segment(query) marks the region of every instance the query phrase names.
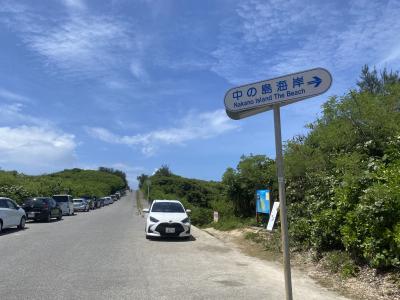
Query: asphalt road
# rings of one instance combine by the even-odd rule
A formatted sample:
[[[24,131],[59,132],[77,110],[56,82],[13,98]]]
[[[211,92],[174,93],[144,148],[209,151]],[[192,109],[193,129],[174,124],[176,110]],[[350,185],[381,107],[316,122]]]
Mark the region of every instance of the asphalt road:
[[[146,240],[144,236],[144,219],[137,214],[136,201],[132,193],[117,202],[107,207],[87,213],[82,213],[49,223],[28,223],[25,231],[7,230],[0,236],[0,299],[191,299],[284,299],[283,274],[279,265],[246,256],[201,230],[193,228],[193,239],[188,241],[167,240],[155,241]],[[312,280],[300,273],[294,272],[294,299],[345,299],[315,284]]]

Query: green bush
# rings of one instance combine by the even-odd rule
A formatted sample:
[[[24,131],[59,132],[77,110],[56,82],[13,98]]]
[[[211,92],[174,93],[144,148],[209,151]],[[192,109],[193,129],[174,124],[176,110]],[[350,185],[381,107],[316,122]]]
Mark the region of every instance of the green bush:
[[[400,245],[398,237],[399,233],[400,213],[400,163],[396,163],[387,168],[383,168],[375,174],[377,181],[364,191],[364,195],[360,199],[354,210],[348,212],[346,216],[346,223],[340,228],[343,235],[343,242],[346,249],[360,256],[368,262],[371,266],[376,268],[394,266],[400,266]]]
[[[356,276],[359,271],[359,269],[355,263],[351,258],[348,253],[341,251],[332,251],[324,254],[323,265],[329,270],[333,273],[338,273],[344,278],[352,277]]]
[[[28,197],[37,196],[50,196],[61,193],[68,193],[75,197],[84,195],[88,195],[100,197],[112,194],[127,187],[125,182],[121,176],[101,171],[89,170],[73,169],[47,175],[33,176],[29,176],[13,171],[0,171],[0,196],[10,197],[20,203]]]

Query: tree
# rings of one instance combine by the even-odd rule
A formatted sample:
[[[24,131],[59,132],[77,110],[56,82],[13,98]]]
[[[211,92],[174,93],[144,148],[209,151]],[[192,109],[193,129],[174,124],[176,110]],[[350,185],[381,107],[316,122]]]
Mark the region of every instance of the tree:
[[[159,176],[171,176],[173,174],[170,169],[168,165],[162,165],[155,173],[154,175]]]
[[[140,176],[137,176],[138,184],[139,189],[141,189],[144,185],[146,182],[146,181],[149,177],[149,176],[145,174],[141,174]]]
[[[268,188],[276,191],[276,187],[275,176],[276,178],[275,162],[263,155],[255,155],[245,156],[243,155],[236,169],[228,168],[223,176],[222,182],[226,189],[226,193],[229,200],[233,202],[234,210],[236,215],[246,217],[251,216],[255,214],[255,194],[257,189],[264,189]],[[275,195],[274,191],[272,194]]]

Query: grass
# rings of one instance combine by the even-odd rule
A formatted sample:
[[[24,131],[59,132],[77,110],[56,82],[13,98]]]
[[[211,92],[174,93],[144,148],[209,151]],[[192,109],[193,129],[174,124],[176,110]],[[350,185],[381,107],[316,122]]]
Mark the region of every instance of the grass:
[[[321,260],[323,267],[331,272],[336,274],[340,274],[342,278],[347,278],[356,276],[359,272],[359,268],[353,260],[348,253],[338,250],[327,252],[323,254],[323,258]]]
[[[257,243],[262,244],[265,250],[269,252],[276,253],[280,253],[281,251],[281,244],[280,235],[279,231],[265,232],[267,231],[261,231],[259,232],[247,232],[245,235],[245,239],[247,239]]]
[[[143,214],[142,213],[143,207],[142,202],[142,198],[143,196],[140,190],[136,190],[136,197],[137,207],[139,215]]]
[[[218,222],[214,222],[208,225],[218,230],[225,231],[241,228],[248,226],[256,225],[255,224],[255,220],[252,218],[242,219],[244,218],[238,218],[233,216],[229,216],[231,217],[221,218]]]

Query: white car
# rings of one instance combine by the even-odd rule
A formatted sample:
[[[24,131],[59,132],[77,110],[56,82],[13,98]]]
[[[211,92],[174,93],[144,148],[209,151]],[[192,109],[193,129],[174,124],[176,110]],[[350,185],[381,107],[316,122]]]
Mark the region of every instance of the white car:
[[[12,200],[4,197],[0,197],[0,233],[4,229],[16,226],[20,229],[25,229],[26,214],[24,210]]]
[[[106,197],[101,198],[104,199],[104,205],[108,205],[113,203],[111,197],[108,196]]]
[[[191,212],[190,210],[185,210],[181,202],[176,200],[154,200],[150,208],[151,209],[143,209],[143,213],[148,213],[145,226],[146,238],[155,237],[176,237],[189,238],[191,235],[190,230],[191,226],[190,219],[187,214]]]
[[[70,195],[53,195],[53,197],[52,197],[59,205],[62,211],[62,214],[65,215],[74,215],[74,210],[73,197]]]

